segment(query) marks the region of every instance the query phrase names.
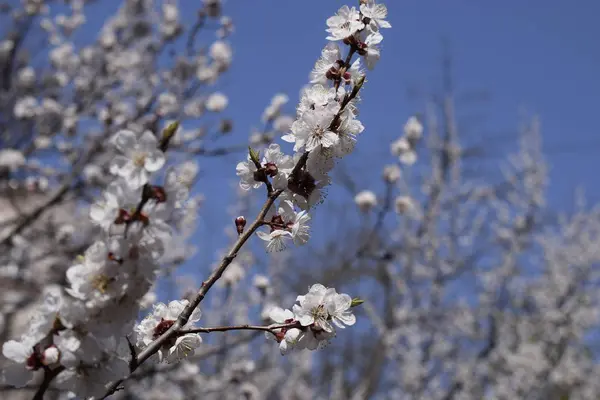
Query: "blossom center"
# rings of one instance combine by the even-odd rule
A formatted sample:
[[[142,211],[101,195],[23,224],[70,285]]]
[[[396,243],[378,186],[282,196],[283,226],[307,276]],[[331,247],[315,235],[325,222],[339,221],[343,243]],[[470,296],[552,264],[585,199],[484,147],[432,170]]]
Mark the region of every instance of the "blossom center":
[[[133,155],[132,159],[135,166],[139,167],[143,167],[145,163],[146,157],[146,153],[142,152],[137,152]]]
[[[319,320],[327,320],[328,315],[327,311],[323,305],[318,305],[318,306],[311,309],[311,314],[314,318],[315,322]]]
[[[326,130],[322,127],[319,125],[317,125],[314,130],[313,133],[313,135],[319,139],[321,139],[324,137],[325,133]]]
[[[104,274],[100,274],[93,277],[91,283],[92,286],[101,293],[105,294],[107,290],[109,285],[114,279]]]

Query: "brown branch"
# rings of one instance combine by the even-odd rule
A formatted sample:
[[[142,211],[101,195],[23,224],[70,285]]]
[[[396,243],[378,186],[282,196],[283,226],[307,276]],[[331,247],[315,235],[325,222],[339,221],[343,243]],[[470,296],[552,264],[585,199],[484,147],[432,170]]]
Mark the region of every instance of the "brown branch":
[[[60,366],[52,370],[47,367],[44,371],[44,378],[40,386],[36,392],[32,400],[43,400],[44,395],[53,379],[61,372],[66,368],[64,366]]]
[[[227,342],[220,346],[209,347],[185,359],[190,362],[196,362],[211,357],[211,356],[223,354],[234,347],[251,341],[260,336],[260,331],[252,331],[251,333],[237,337],[232,340]],[[176,363],[171,364],[157,364],[147,369],[139,370],[130,378],[139,381],[156,373],[162,373],[174,370],[180,365]]]
[[[259,227],[263,225],[265,217],[277,198],[283,193],[283,189],[274,190],[270,188],[268,192],[267,198],[256,218],[246,231],[240,235],[220,264],[201,285],[198,291],[181,313],[175,322],[165,333],[148,345],[143,351],[138,354],[136,362],[131,364],[135,367],[127,377],[109,384],[108,389],[102,399],[106,398],[115,393],[123,381],[129,378],[134,371],[149,358],[160,350],[167,341],[182,333],[182,328],[186,325],[194,310],[198,307],[214,284],[219,280],[227,268],[236,257],[239,251]],[[341,104],[340,110],[332,120],[330,127],[334,131],[338,128],[342,112],[351,101],[357,96],[365,81],[364,75],[354,86],[350,94],[346,95]],[[305,167],[310,152],[305,151],[294,167],[288,180],[288,186],[297,184],[301,170]],[[355,52],[351,51],[347,58],[347,65]],[[214,328],[198,328],[202,329],[216,329]],[[249,329],[247,326],[240,329]],[[264,327],[257,330],[265,330]]]
[[[286,329],[299,328],[302,326],[297,322],[291,322],[293,323],[275,324],[266,326],[244,325],[231,326],[227,326],[207,328],[195,328],[184,330],[177,331],[177,335],[183,335],[193,333],[202,333],[221,332],[239,330],[248,330],[263,331],[267,332],[274,333],[273,331],[277,329]]]
[[[203,282],[198,292],[184,309],[175,322],[167,331],[138,354],[136,366],[131,372],[153,355],[158,352],[165,343],[178,334],[182,327],[186,325],[190,317],[193,312],[203,300],[208,292],[212,287],[220,278],[226,269],[236,257],[239,251],[242,247],[260,226],[270,208],[281,194],[284,190],[274,190],[268,197],[256,218],[247,231],[240,235],[220,264],[211,274],[207,280]],[[127,378],[111,383],[103,399],[113,394],[124,380]]]

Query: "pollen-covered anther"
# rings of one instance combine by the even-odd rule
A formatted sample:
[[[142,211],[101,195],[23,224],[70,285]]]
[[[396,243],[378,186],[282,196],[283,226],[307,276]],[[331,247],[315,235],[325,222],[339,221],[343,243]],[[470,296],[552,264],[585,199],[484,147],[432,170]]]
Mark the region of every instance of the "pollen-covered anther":
[[[98,274],[93,277],[91,281],[91,285],[97,290],[101,293],[104,294],[108,289],[108,287],[115,279],[104,274]]]

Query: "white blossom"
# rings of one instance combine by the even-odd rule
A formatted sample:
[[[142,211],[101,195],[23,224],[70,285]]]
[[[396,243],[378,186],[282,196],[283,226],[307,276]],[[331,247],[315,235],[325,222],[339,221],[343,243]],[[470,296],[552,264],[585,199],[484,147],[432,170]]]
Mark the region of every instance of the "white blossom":
[[[366,190],[360,192],[355,195],[354,200],[355,202],[362,212],[368,212],[377,205],[377,198],[375,194],[371,191]]]
[[[112,142],[123,155],[119,155],[114,158],[111,164],[111,173],[116,174],[126,179],[133,188],[138,188],[147,183],[152,173],[158,171],[165,164],[165,158],[163,152],[157,148],[158,142],[155,136],[150,131],[145,131],[138,140],[134,132],[126,130],[121,130],[112,138]]]
[[[286,247],[286,242],[288,239],[292,239],[292,233],[286,230],[280,229],[274,229],[271,233],[267,233],[262,231],[258,231],[257,234],[260,239],[267,242],[267,251],[272,253],[272,251],[276,252],[284,250]]]
[[[206,101],[206,109],[213,112],[221,112],[227,107],[228,103],[228,98],[223,93],[217,92],[210,95]]]
[[[373,0],[368,0],[367,3],[362,3],[360,6],[360,11],[364,17],[369,18],[369,26],[372,31],[376,31],[380,28],[391,28],[391,24],[384,19],[387,17],[387,7],[383,4],[378,4]]]
[[[328,18],[327,23],[329,36],[326,38],[329,40],[335,41],[344,39],[351,36],[358,31],[364,28],[364,24],[360,17],[360,14],[355,7],[350,8],[347,6],[342,6],[338,11],[336,15]]]
[[[160,303],[154,306],[153,312],[141,321],[134,329],[137,334],[137,345],[142,349],[168,330],[190,302],[187,300],[180,301],[172,301],[167,305]],[[166,343],[158,352],[159,360],[171,363],[194,354],[195,350],[202,342],[201,338],[198,334],[192,333],[178,336],[176,340],[170,344]],[[196,322],[200,319],[201,314],[200,310],[196,308],[183,328],[192,328]]]

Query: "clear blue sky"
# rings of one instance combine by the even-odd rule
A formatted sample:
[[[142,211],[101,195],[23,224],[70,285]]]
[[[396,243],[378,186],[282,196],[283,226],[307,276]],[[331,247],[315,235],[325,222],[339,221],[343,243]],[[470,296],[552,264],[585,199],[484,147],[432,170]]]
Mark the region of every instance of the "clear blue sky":
[[[558,173],[553,175],[555,184],[566,185],[561,194],[566,196],[575,183],[593,184],[593,166],[599,166],[590,145],[600,149],[600,130],[594,122],[600,101],[600,46],[594,38],[600,37],[600,2],[588,0],[574,2],[530,0],[494,2],[433,0],[393,1],[387,2],[393,29],[385,31],[382,61],[369,79],[361,111],[367,130],[361,146],[386,146],[374,139],[393,130],[421,104],[407,101],[406,88],[410,85],[430,88],[437,85],[442,36],[449,39],[455,60],[455,69],[458,86],[464,89],[487,90],[491,96],[490,102],[482,108],[486,116],[485,133],[513,131],[517,125],[519,108],[541,115],[547,148],[551,152],[562,144],[584,144],[581,154],[562,154],[549,157]],[[232,40],[235,48],[235,63],[226,90],[231,96],[231,112],[235,114],[240,129],[257,120],[270,95],[277,91],[287,92],[292,98],[306,81],[307,74],[325,41],[324,20],[346,1],[305,0],[301,1],[229,0],[225,6],[236,22],[237,31]]]
[[[600,45],[596,39],[600,37],[600,2],[593,0],[562,1],[556,0],[507,0],[500,2],[469,0],[391,0],[386,2],[393,28],[384,31],[382,58],[365,87],[360,117],[367,128],[349,162],[372,156],[391,162],[388,145],[400,132],[400,128],[409,115],[422,110],[423,102],[407,97],[407,88],[429,91],[440,86],[440,62],[443,38],[449,42],[454,60],[456,86],[464,91],[485,90],[491,97],[485,104],[463,109],[463,114],[475,113],[483,117],[469,134],[483,137],[506,137],[507,146],[513,146],[521,109],[541,117],[544,145],[551,168],[550,205],[558,209],[571,208],[574,188],[585,187],[590,202],[600,202],[597,177],[600,130],[596,121],[600,103]],[[234,64],[215,89],[223,90],[231,99],[226,115],[234,119],[235,127],[228,143],[246,142],[251,126],[260,127],[260,116],[274,93],[283,92],[290,96],[289,110],[293,111],[299,90],[307,81],[308,74],[325,43],[325,20],[341,6],[352,2],[347,0],[225,0],[224,11],[233,18],[237,30],[231,38],[234,49]],[[199,189],[207,195],[200,234],[203,239],[201,251],[223,246],[220,227],[227,223],[224,205],[231,199],[230,183],[235,181],[235,164],[240,155],[227,157],[228,164],[202,159],[203,175]],[[108,0],[90,5],[89,22],[75,41],[83,43],[93,39],[105,18],[121,3],[117,0]],[[181,0],[184,22],[193,22],[199,0]],[[200,41],[206,43],[213,38],[208,30],[200,34]],[[489,147],[502,147],[502,140],[491,142]],[[494,168],[496,160],[487,161],[486,167]]]
[[[484,90],[492,96],[488,102],[475,108],[484,118],[478,126],[482,135],[494,136],[506,134],[506,141],[514,142],[520,109],[541,116],[543,134],[551,168],[550,204],[557,208],[569,208],[572,203],[574,187],[584,185],[590,201],[600,201],[600,190],[597,183],[598,153],[600,149],[600,129],[596,122],[600,104],[600,46],[595,38],[600,38],[600,2],[591,0],[566,1],[512,0],[498,2],[467,0],[423,0],[403,1],[386,1],[393,29],[384,31],[383,57],[364,90],[360,117],[367,129],[360,139],[358,155],[388,155],[388,143],[400,133],[400,127],[411,113],[421,111],[422,102],[412,100],[405,94],[410,86],[428,90],[439,87],[440,75],[441,38],[446,38],[450,43],[454,59],[456,83],[462,90]],[[294,108],[299,89],[307,82],[308,74],[325,43],[325,19],[348,1],[324,0],[227,0],[225,10],[235,21],[236,31],[232,39],[234,54],[233,68],[218,86],[231,97],[228,115],[235,119],[234,143],[245,140],[252,126],[260,127],[260,114],[275,92],[286,92],[291,98],[290,111]],[[202,161],[206,178],[201,181],[201,190],[208,195],[203,226],[219,229],[227,222],[223,205],[230,197],[229,182],[235,179],[234,165],[219,171]],[[201,250],[219,248],[223,239],[203,235]],[[211,175],[222,179],[218,185]],[[191,7],[195,2],[185,1]]]

